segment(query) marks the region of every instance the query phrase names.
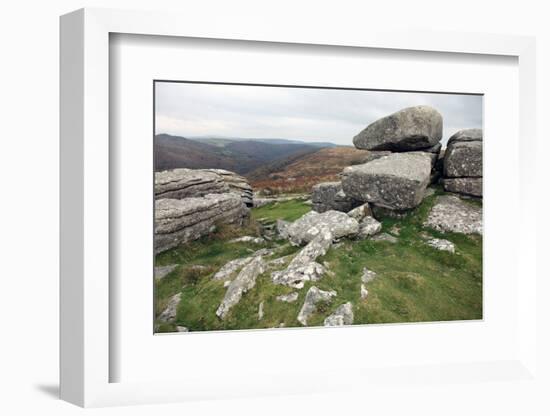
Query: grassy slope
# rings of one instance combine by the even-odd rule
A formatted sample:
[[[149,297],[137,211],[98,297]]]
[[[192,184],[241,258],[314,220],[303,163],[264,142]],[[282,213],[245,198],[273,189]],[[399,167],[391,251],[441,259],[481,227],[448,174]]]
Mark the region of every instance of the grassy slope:
[[[399,242],[395,244],[368,240],[360,241],[345,241],[331,249],[319,262],[327,262],[330,273],[314,284],[321,289],[338,291],[338,295],[332,302],[322,305],[309,321],[309,325],[321,325],[325,317],[344,302],[350,301],[354,304],[355,324],[477,319],[482,318],[482,237],[457,234],[444,234],[425,229],[421,225],[434,201],[434,196],[426,199],[414,213],[404,220],[384,219],[382,231],[391,232],[399,227]],[[259,277],[256,286],[243,296],[239,304],[232,309],[226,320],[220,321],[214,314],[225,292],[222,282],[211,281],[210,276],[229,260],[244,256],[262,247],[283,245],[279,256],[292,253],[297,250],[281,241],[259,245],[227,243],[235,235],[253,235],[258,231],[253,226],[242,230],[223,230],[207,238],[161,254],[156,259],[157,265],[177,263],[182,265],[156,285],[157,295],[156,310],[158,314],[164,307],[169,297],[182,290],[182,298],[175,323],[197,330],[239,329],[300,326],[296,318],[311,282],[299,291],[299,300],[291,304],[274,300],[277,295],[293,292],[292,288],[272,284],[268,272]],[[298,201],[290,201],[266,206],[253,210],[253,221],[262,218],[269,220],[284,219],[294,221],[310,209],[307,205]],[[439,251],[426,245],[421,238],[421,232],[437,237],[442,237],[456,243],[457,255]],[[360,299],[361,274],[364,266],[378,273],[377,278],[368,284],[369,295],[365,302]],[[208,265],[206,270],[197,273],[188,267],[194,264]],[[264,301],[264,318],[258,322],[258,304]],[[170,324],[161,324],[159,331],[171,331],[175,328]]]

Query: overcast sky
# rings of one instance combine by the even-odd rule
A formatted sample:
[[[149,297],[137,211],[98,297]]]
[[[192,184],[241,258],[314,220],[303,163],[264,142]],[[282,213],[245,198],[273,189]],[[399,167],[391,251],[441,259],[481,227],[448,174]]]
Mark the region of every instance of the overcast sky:
[[[431,105],[443,115],[443,143],[459,129],[482,127],[482,97],[469,95],[337,90],[204,84],[156,82],[156,134],[165,133],[187,137],[200,136],[214,136],[248,138],[274,138],[297,139],[307,141],[327,141],[342,145],[352,145],[352,138],[373,121],[406,107],[417,105]]]

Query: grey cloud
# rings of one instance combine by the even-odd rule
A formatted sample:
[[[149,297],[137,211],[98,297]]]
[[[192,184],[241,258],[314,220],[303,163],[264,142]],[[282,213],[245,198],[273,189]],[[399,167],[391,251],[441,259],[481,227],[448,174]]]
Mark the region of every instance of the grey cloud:
[[[405,107],[423,104],[432,106],[442,113],[444,121],[444,141],[460,128],[482,127],[482,97],[470,95],[322,89],[202,84],[170,83],[156,83],[156,133],[166,133],[184,136],[210,136],[301,139],[307,141],[329,141],[344,145],[351,145],[353,136],[375,120]]]

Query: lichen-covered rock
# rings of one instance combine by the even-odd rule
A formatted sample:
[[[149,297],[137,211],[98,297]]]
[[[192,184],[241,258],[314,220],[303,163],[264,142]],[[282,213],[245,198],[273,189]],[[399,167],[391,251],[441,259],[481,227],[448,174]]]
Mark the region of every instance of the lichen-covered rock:
[[[316,305],[321,301],[330,301],[333,297],[337,295],[337,291],[325,291],[321,290],[315,286],[312,286],[308,291],[305,298],[304,303],[298,315],[297,319],[303,326],[307,325],[307,321],[312,314],[316,311]]]
[[[173,321],[176,317],[177,312],[177,308],[181,300],[181,293],[177,293],[170,298],[166,307],[163,311],[158,317],[158,321],[169,322]]]
[[[354,219],[350,217],[345,213],[337,211],[331,210],[323,213],[319,213],[311,211],[292,223],[286,228],[286,232],[291,243],[295,245],[300,245],[312,241],[322,230],[327,229],[332,235],[333,239],[339,239],[343,237],[356,235],[359,230],[359,223]]]
[[[297,288],[302,288],[305,281],[316,281],[320,279],[325,272],[325,268],[321,265],[315,262],[316,259],[326,253],[332,244],[333,237],[330,231],[325,228],[318,233],[312,241],[311,241],[294,257],[285,270],[272,272],[271,276],[274,283],[285,285]]]
[[[216,224],[220,223],[241,225],[249,217],[249,212],[239,196],[233,193],[226,193],[222,194],[208,194],[203,197],[180,199],[159,199],[155,201],[155,250],[156,254],[183,243],[195,240],[209,233]]]
[[[372,241],[385,242],[391,243],[394,244],[398,242],[398,239],[395,237],[387,233],[383,233],[375,235],[371,239]]]
[[[380,232],[382,228],[382,224],[371,216],[367,216],[359,224],[359,231],[356,238],[364,239],[374,235]]]
[[[253,190],[249,183],[247,179],[233,172],[221,169],[204,169],[201,171],[208,172],[212,172],[220,175],[223,180],[228,186],[230,191],[239,195],[247,207],[253,207]]]
[[[444,162],[444,176],[448,178],[465,177],[479,177],[483,176],[482,165],[482,141],[455,141],[447,146]]]
[[[243,294],[244,294],[255,286],[257,277],[265,271],[265,264],[262,256],[255,256],[251,262],[244,266],[237,276],[229,285],[223,300],[216,311],[216,315],[221,319],[224,319],[231,308],[239,302]]]
[[[369,204],[365,203],[361,205],[348,212],[347,215],[353,218],[359,222],[363,220],[365,217],[372,216],[372,211]]]
[[[306,281],[317,281],[321,279],[327,270],[320,264],[314,261],[298,266],[290,267],[282,271],[272,272],[272,279],[274,284],[281,284],[299,289],[303,288]]]
[[[245,257],[239,258],[231,260],[225,264],[212,276],[212,280],[224,281],[225,282],[230,282],[234,276],[237,271],[238,271],[248,264],[255,258],[259,256],[263,256],[267,257],[273,254],[274,250],[264,248],[256,251],[252,255]]]
[[[471,196],[479,197],[483,196],[483,178],[447,178],[442,180],[443,186],[445,191],[449,192],[458,193]]]
[[[441,139],[443,122],[441,114],[433,108],[428,106],[417,106],[403,109],[386,117],[380,119],[371,124],[352,139],[355,147],[359,149],[376,150],[407,151],[429,148],[435,146]]]
[[[232,243],[236,243],[240,242],[245,243],[260,244],[265,243],[265,239],[261,237],[247,236],[243,236],[231,240],[228,242]]]
[[[204,196],[208,194],[221,194],[229,192],[239,195],[246,206],[252,206],[253,194],[252,189],[245,178],[232,172],[220,169],[194,169],[180,168],[155,173],[155,199],[176,199],[195,198]]]
[[[201,197],[208,194],[219,194],[229,192],[229,187],[225,182],[221,176],[213,172],[206,172],[201,170],[181,168],[163,171],[155,173],[155,199],[181,199],[193,197]]]
[[[363,275],[362,273],[361,279],[362,283],[366,284],[372,281],[376,278],[377,274],[376,272],[372,271],[365,267],[363,270]]]
[[[354,319],[353,308],[351,302],[346,303],[341,305],[336,309],[334,313],[327,317],[324,321],[324,326],[335,326],[352,325]]]
[[[342,174],[342,185],[345,193],[354,199],[371,203],[378,206],[394,210],[402,210],[414,208],[419,205],[422,200],[425,190],[430,181],[431,163],[431,154],[424,152],[411,152],[409,153],[396,153],[365,164],[352,166],[345,168]]]
[[[288,239],[288,235],[287,230],[288,227],[291,223],[288,221],[277,219],[276,226],[277,232],[280,237],[286,239]]]
[[[312,209],[317,212],[321,213],[332,210],[347,212],[357,206],[358,202],[347,196],[343,191],[341,182],[325,182],[313,186],[312,191]]]
[[[228,262],[217,272],[213,275],[212,279],[217,280],[226,281],[231,280],[233,274],[237,272],[238,270],[246,265],[252,261],[254,257],[250,256],[251,257],[247,257],[235,259]]]
[[[447,145],[451,144],[455,142],[479,141],[483,141],[483,133],[482,129],[476,128],[471,129],[464,129],[457,132],[448,139]]]
[[[424,224],[424,226],[434,229],[441,232],[452,232],[468,234],[482,234],[482,211],[481,207],[464,201],[457,197],[452,195],[438,196],[436,202],[432,208]]]
[[[264,316],[264,301],[261,301],[258,308],[258,320],[262,320]]]
[[[443,239],[433,238],[431,238],[426,241],[426,244],[438,250],[443,251],[449,251],[447,252],[455,253],[455,245],[451,242],[447,240]]]
[[[173,265],[162,266],[158,266],[154,268],[154,275],[155,279],[159,280],[164,278],[178,267],[178,264],[171,264]]]
[[[292,303],[296,301],[297,300],[299,296],[298,292],[292,292],[292,293],[284,295],[280,295],[276,297],[276,300],[288,303]]]
[[[361,284],[360,291],[360,296],[362,300],[366,300],[368,296],[368,289],[367,289],[365,284]]]

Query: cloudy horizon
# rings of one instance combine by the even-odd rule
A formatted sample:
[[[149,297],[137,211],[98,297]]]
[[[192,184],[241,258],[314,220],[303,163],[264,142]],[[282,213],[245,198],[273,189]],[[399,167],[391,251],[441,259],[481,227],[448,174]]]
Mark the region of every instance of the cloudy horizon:
[[[155,134],[163,133],[186,137],[220,137],[254,139],[271,138],[301,140],[307,142],[330,142],[340,145],[353,145],[352,139],[369,124],[400,109],[416,105],[429,105],[437,109],[443,116],[443,143],[458,130],[466,128],[482,128],[482,96],[478,95],[329,89],[213,84],[201,84],[170,82],[156,82],[155,87]]]

